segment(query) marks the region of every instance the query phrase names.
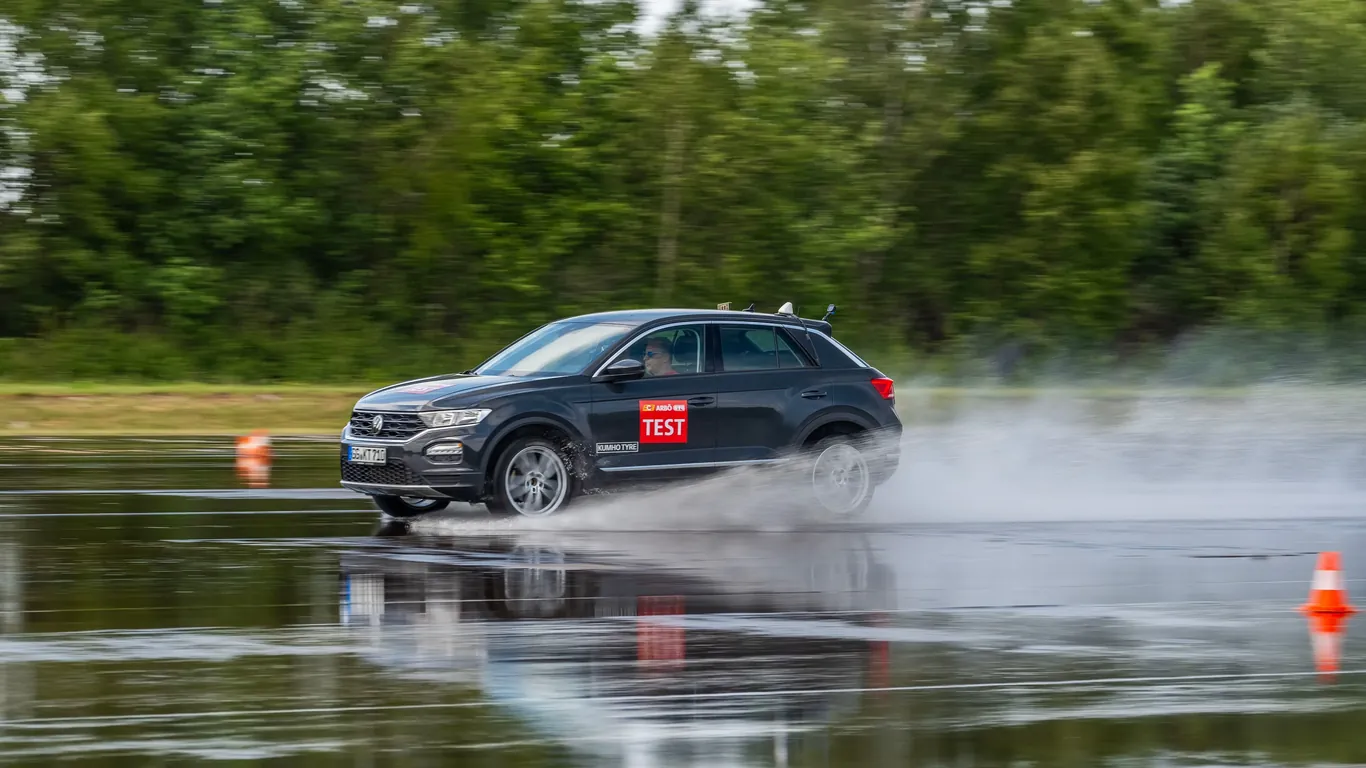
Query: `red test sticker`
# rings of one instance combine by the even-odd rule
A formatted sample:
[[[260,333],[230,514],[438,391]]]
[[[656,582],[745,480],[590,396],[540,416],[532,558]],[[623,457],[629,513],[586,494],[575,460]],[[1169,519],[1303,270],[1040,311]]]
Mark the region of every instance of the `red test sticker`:
[[[640,401],[640,426],[639,443],[687,443],[687,401],[659,401]]]

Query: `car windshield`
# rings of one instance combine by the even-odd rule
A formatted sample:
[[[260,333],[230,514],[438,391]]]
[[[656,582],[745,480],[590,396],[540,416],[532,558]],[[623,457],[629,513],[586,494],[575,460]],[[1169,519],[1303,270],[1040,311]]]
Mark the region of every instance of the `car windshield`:
[[[543,326],[519,340],[481,365],[475,372],[482,375],[537,376],[571,375],[579,373],[594,359],[622,339],[632,330],[632,326],[614,323],[579,321],[560,321]]]

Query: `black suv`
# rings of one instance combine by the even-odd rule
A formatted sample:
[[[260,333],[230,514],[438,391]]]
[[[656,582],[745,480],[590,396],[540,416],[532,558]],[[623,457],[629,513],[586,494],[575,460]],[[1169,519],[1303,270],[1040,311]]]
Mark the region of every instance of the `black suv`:
[[[551,322],[525,335],[473,370],[401,383],[369,393],[359,400],[341,437],[341,480],[344,487],[370,495],[385,514],[404,519],[445,508],[451,500],[485,504],[490,510],[539,517],[558,512],[577,495],[631,483],[681,480],[734,467],[795,462],[819,509],[842,518],[862,511],[898,464],[901,423],[894,409],[894,382],[834,339],[829,321],[799,318],[787,303],[775,314],[727,310],[639,310],[596,313]]]

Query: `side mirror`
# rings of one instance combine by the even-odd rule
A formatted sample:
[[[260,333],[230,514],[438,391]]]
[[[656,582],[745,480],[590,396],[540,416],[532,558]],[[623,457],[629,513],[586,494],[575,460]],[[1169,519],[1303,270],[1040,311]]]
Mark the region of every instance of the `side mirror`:
[[[642,362],[638,360],[627,358],[618,361],[610,365],[600,374],[593,379],[594,382],[609,382],[630,380],[643,377],[645,373],[645,368]]]

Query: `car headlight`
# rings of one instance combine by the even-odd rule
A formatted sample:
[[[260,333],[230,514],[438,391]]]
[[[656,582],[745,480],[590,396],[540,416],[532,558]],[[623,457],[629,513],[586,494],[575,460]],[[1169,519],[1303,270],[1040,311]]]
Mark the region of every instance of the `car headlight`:
[[[472,426],[478,424],[490,413],[490,409],[465,409],[461,410],[452,410],[420,412],[419,416],[426,425],[431,428],[444,427],[457,427]]]

